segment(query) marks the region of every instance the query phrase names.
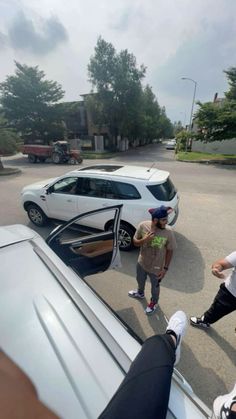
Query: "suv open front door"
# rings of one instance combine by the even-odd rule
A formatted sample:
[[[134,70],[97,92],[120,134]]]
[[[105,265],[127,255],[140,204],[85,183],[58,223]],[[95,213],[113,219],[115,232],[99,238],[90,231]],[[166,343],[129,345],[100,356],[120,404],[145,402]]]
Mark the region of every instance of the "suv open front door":
[[[83,278],[90,275],[120,266],[120,259],[118,239],[122,205],[113,206],[87,212],[75,217],[66,223],[55,228],[50,234],[46,241],[53,251],[70,267]],[[112,229],[107,231],[96,231],[80,225],[80,220],[87,218],[86,225],[90,225],[89,221],[89,217],[95,217],[101,213],[107,213],[108,219],[114,219]]]

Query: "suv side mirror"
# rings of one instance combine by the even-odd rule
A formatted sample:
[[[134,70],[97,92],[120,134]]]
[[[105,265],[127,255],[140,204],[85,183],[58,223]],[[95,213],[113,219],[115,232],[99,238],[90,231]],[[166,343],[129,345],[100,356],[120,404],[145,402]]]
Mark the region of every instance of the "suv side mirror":
[[[51,186],[46,190],[46,194],[51,194],[53,191],[53,186]]]

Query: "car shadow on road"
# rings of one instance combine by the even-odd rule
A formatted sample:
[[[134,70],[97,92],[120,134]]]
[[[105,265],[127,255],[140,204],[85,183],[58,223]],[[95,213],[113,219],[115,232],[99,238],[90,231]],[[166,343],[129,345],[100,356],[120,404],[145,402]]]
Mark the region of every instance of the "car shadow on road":
[[[174,252],[173,257],[169,271],[161,284],[162,287],[169,288],[180,292],[189,293],[198,293],[204,286],[204,278],[205,264],[200,251],[197,246],[183,235],[176,232],[175,235],[177,243],[177,248]],[[121,254],[122,262],[122,267],[118,270],[132,277],[136,277],[136,265],[138,257],[138,249],[135,249],[127,255]]]
[[[49,235],[53,230],[56,226],[52,221],[49,221],[49,224],[43,227],[38,227],[35,225],[30,221],[27,221],[29,222],[25,225],[30,228],[36,232],[43,238],[46,240]]]
[[[235,351],[235,347],[231,346],[229,342],[222,337],[214,328],[209,328],[211,329],[207,329],[207,333],[215,342],[219,347],[220,349],[224,351],[224,352],[233,363],[235,363],[235,358],[236,356]]]
[[[211,409],[214,400],[218,395],[227,393],[228,391],[223,379],[211,368],[207,368],[198,361],[189,345],[183,341],[181,347],[181,356],[179,364],[177,365],[177,369],[183,376],[191,386],[195,394]],[[199,378],[196,380],[196,376]],[[207,365],[211,365],[210,363]]]
[[[144,314],[144,312],[148,302],[146,298],[137,302],[142,306],[143,316],[145,317],[139,317],[140,313],[140,308],[136,308],[130,307],[120,310],[116,311],[121,318],[128,324],[134,325],[133,329],[138,336],[144,341],[148,337],[146,336],[151,336],[157,334],[164,334],[166,330],[169,320],[158,304],[157,309],[153,314],[149,315]],[[147,326],[150,325],[147,330]],[[141,321],[138,319],[142,319]]]
[[[147,316],[143,313],[144,318],[139,317],[140,310],[136,311],[133,307],[129,307],[121,310],[117,310],[116,312],[125,322],[125,323],[134,325],[132,328],[134,331],[142,341],[147,340],[147,332],[145,329],[144,320],[148,322],[151,328],[152,332],[148,334],[149,335],[161,334],[165,333],[166,328],[167,324],[165,316],[159,305],[157,311],[153,315]],[[139,301],[142,306],[143,306],[143,312],[147,306],[147,301],[148,300],[144,299]]]

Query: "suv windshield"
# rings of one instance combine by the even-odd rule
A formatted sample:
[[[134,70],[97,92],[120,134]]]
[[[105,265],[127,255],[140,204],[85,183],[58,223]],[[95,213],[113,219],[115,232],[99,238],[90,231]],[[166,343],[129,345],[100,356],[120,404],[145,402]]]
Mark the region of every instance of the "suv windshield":
[[[174,185],[170,179],[169,177],[163,184],[150,185],[146,187],[148,188],[148,189],[157,200],[162,201],[171,201],[174,197],[177,191]]]

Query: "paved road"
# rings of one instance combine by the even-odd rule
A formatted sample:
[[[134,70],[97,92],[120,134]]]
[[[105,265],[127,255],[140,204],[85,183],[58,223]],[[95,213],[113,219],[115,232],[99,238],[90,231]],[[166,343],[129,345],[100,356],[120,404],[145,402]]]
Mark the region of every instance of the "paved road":
[[[236,166],[217,166],[175,162],[173,151],[167,151],[161,145],[153,145],[122,153],[113,160],[129,164],[141,164],[148,166],[155,164],[158,168],[170,171],[172,179],[177,187],[180,195],[180,215],[175,228],[178,246],[171,268],[162,284],[161,290],[160,307],[153,317],[146,317],[143,311],[146,301],[139,302],[128,298],[127,291],[135,286],[135,265],[138,252],[122,253],[122,268],[117,272],[109,272],[89,278],[88,281],[133,329],[143,338],[165,330],[165,316],[169,317],[177,309],[184,309],[188,316],[202,313],[209,305],[218,288],[218,280],[211,275],[210,268],[212,261],[225,255],[235,249],[236,225],[235,221],[236,207]],[[182,357],[178,369],[190,383],[197,394],[210,406],[215,396],[220,393],[228,391],[236,379],[236,337],[234,330],[236,325],[235,312],[217,323],[207,332],[190,327],[183,344]],[[71,169],[67,165],[57,166],[50,164],[30,164],[21,155],[5,159],[5,165],[21,167],[22,175],[0,177],[0,191],[1,195],[0,218],[2,225],[22,223],[34,228],[28,221],[27,217],[20,204],[20,191],[23,186],[43,178],[47,178],[62,174]],[[38,230],[45,238],[48,233],[49,228]],[[94,160],[86,160],[83,165],[94,164]],[[151,289],[147,286],[147,299]]]

